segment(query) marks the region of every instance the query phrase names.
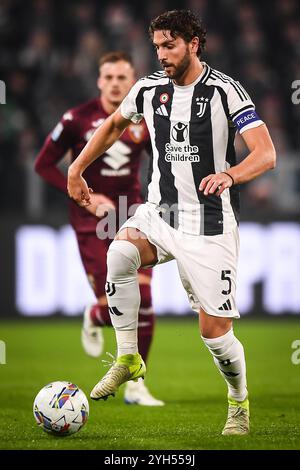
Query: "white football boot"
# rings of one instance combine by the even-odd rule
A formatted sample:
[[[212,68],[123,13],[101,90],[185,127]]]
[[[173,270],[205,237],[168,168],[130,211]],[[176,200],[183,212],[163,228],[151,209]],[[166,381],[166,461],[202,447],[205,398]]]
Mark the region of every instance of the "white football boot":
[[[140,377],[144,378],[146,371],[145,363],[139,353],[132,354],[120,355],[118,358],[111,363],[111,367],[101,380],[96,384],[90,394],[90,397],[94,400],[98,400],[102,399],[106,401],[109,396],[115,396],[115,394],[118,390],[120,385],[130,380],[137,382]]]
[[[92,323],[90,316],[92,305],[90,305],[85,308],[83,319],[83,324],[81,332],[81,340],[84,351],[91,357],[98,357],[102,354],[104,345],[104,340],[102,331],[102,327],[96,326]]]
[[[228,414],[226,423],[221,435],[225,436],[230,435],[247,435],[250,431],[250,427],[249,420],[250,416],[249,407],[249,401],[247,397],[243,402],[238,402],[229,397],[228,398]]]
[[[144,383],[143,379],[139,378],[137,382],[133,382],[131,381],[126,383],[126,386],[124,396],[124,400],[126,404],[135,404],[145,406],[164,406],[165,404],[164,402],[153,397]]]

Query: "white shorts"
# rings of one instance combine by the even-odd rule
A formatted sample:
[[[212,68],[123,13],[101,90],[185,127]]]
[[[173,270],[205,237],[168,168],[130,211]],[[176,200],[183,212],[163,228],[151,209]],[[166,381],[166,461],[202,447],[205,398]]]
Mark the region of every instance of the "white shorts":
[[[147,238],[157,249],[158,264],[175,259],[177,264],[182,283],[187,293],[192,309],[198,312],[201,306],[207,314],[214,316],[239,318],[239,313],[236,306],[235,296],[236,292],[236,279],[239,248],[239,234],[237,226],[229,233],[209,236],[201,235],[191,235],[174,229],[164,221],[151,203],[146,203],[139,206],[135,214],[122,225],[121,230],[127,227],[137,228],[145,234]]]

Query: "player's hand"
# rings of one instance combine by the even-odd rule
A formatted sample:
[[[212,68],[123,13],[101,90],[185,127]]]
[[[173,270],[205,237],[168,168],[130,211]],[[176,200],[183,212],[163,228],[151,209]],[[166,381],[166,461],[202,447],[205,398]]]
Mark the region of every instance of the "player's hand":
[[[68,171],[68,175],[67,188],[69,197],[73,199],[79,205],[84,207],[90,205],[90,199],[92,191],[88,186],[85,180],[81,175],[77,173],[72,170],[72,164]]]
[[[199,190],[204,192],[204,195],[207,196],[213,194],[217,196],[221,195],[225,189],[230,188],[233,184],[233,180],[228,174],[220,172],[222,173],[211,174],[202,179],[201,184],[200,182]]]
[[[97,193],[94,193],[90,194],[90,205],[86,206],[86,210],[96,216],[100,218],[104,217],[109,211],[114,210],[115,210],[115,205],[113,201],[109,198],[103,194]]]

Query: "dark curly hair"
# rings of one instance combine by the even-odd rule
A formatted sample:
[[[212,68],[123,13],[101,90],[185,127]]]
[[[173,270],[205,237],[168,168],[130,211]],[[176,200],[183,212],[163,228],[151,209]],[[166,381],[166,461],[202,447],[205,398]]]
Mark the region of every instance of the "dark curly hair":
[[[189,10],[172,10],[163,13],[153,20],[151,22],[149,28],[149,34],[152,41],[154,32],[155,31],[162,31],[168,30],[173,38],[182,37],[186,42],[190,42],[195,37],[199,37],[199,47],[197,53],[198,57],[203,50],[206,42],[206,29],[201,20],[193,13]]]

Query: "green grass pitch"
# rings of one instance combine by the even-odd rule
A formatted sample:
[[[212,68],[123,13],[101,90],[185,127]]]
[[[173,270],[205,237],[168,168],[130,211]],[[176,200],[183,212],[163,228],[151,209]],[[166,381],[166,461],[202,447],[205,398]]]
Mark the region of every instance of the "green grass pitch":
[[[254,321],[246,319],[236,322],[235,331],[245,346],[247,360],[251,410],[251,432],[249,436],[225,437],[220,435],[227,413],[225,385],[199,335],[196,317],[183,319],[158,319],[148,369],[146,382],[154,395],[167,402],[164,408],[150,408],[123,404],[121,389],[117,396],[105,402],[90,402],[90,415],[87,423],[81,431],[73,436],[62,438],[50,436],[42,431],[35,423],[32,412],[32,406],[35,395],[48,382],[58,380],[74,381],[87,394],[105,371],[100,361],[85,356],[80,345],[80,320],[34,320],[0,323],[0,339],[6,342],[7,365],[0,365],[0,449],[107,449],[111,450],[164,449],[172,450],[221,449],[300,449],[300,366],[291,363],[292,342],[300,337],[299,320]],[[106,338],[105,351],[115,352],[115,344],[112,328],[106,328],[104,333]]]

